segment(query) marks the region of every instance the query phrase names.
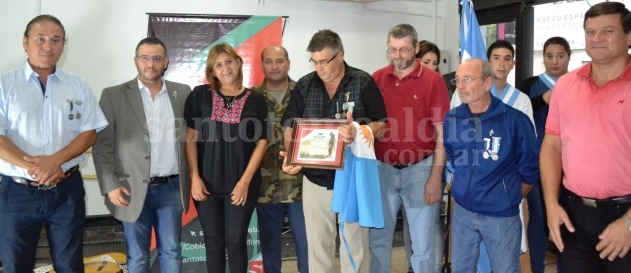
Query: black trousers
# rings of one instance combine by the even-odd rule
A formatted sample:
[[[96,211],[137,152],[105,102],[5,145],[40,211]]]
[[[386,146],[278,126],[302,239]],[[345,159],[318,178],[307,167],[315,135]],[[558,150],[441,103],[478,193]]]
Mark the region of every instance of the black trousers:
[[[198,213],[198,217],[204,234],[204,241],[206,249],[206,264],[208,272],[225,272],[226,266],[226,250],[228,255],[228,263],[230,268],[230,272],[237,273],[248,273],[248,257],[247,240],[249,223],[258,199],[256,195],[248,194],[245,206],[239,206],[231,205],[231,197],[215,197],[209,196],[207,200],[200,202],[194,202]]]
[[[626,273],[631,272],[631,252],[622,258],[617,258],[612,261],[600,258],[596,246],[600,240],[598,237],[606,228],[611,223],[621,218],[623,214],[627,212],[631,206],[631,203],[619,204],[595,207],[591,207],[583,204],[580,198],[563,188],[559,201],[560,205],[565,209],[575,229],[575,233],[570,233],[563,225],[561,228],[562,238],[564,245],[564,250],[561,254],[561,261],[564,272],[605,273]]]

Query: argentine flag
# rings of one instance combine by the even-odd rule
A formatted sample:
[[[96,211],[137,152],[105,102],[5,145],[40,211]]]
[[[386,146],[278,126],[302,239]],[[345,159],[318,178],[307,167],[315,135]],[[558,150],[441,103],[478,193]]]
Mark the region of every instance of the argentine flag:
[[[461,0],[462,12],[460,30],[460,35],[461,61],[473,58],[478,58],[489,61],[486,55],[486,49],[477,19],[473,5],[471,0]],[[494,83],[491,88],[491,94],[497,97],[497,91]]]
[[[460,37],[461,59],[463,61],[473,58],[480,58],[487,61],[486,50],[485,46],[475,12],[472,5],[471,0],[463,0],[461,3],[462,7],[462,11],[460,30]]]

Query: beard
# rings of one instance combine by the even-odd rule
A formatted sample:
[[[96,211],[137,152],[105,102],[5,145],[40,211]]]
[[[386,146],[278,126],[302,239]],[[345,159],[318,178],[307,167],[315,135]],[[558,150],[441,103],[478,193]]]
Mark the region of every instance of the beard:
[[[399,70],[404,70],[410,67],[411,67],[414,62],[414,58],[409,59],[405,59],[402,58],[398,59],[393,59],[392,62],[396,69]]]

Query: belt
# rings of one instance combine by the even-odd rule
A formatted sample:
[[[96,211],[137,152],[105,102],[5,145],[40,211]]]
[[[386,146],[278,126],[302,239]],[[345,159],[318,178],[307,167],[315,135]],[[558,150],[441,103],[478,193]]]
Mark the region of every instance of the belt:
[[[31,180],[20,177],[14,176],[8,176],[2,175],[5,177],[9,179],[14,181],[16,183],[23,185],[27,187],[33,187],[38,189],[39,190],[49,190],[55,187],[56,187],[57,183],[52,185],[47,185],[41,184],[36,181]],[[79,170],[79,165],[75,165],[69,169],[64,173],[64,177],[62,180],[67,178],[75,172]]]
[[[419,162],[414,162],[416,163],[406,164],[389,164],[396,169],[400,170],[408,167],[417,163]]]
[[[430,153],[428,154],[427,154],[420,160],[416,162],[408,164],[398,164],[400,163],[394,164],[387,164],[389,165],[396,169],[400,170],[416,164],[426,159],[431,155],[434,153]]]
[[[150,186],[157,186],[161,185],[168,184],[170,180],[175,178],[178,177],[178,174],[173,174],[173,175],[161,177],[154,177],[150,178],[149,185]]]
[[[631,195],[622,196],[603,199],[597,199],[581,197],[574,193],[568,190],[564,190],[565,194],[570,198],[574,198],[581,201],[583,205],[591,207],[597,207],[614,206],[618,205],[631,203]]]

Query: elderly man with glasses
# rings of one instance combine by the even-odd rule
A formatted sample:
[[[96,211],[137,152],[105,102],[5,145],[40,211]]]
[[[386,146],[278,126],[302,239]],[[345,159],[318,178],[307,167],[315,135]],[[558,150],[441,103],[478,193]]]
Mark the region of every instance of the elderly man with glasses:
[[[382,97],[377,85],[369,74],[361,70],[348,66],[344,60],[344,51],[341,39],[336,33],[330,30],[321,30],[314,34],[307,49],[311,54],[310,62],[316,70],[302,77],[296,84],[281,123],[285,128],[284,148],[290,147],[292,122],[296,118],[315,118],[348,119],[349,125],[340,127],[340,135],[346,143],[353,143],[356,130],[351,121],[370,126],[375,137],[385,128],[386,112]],[[303,206],[307,236],[309,272],[334,272],[336,226],[337,215],[331,210],[335,172],[336,171],[288,166],[285,162],[282,169],[287,173],[294,174],[300,172],[304,173],[303,186]],[[347,245],[340,250],[340,258],[343,272],[369,272],[368,228],[361,227],[358,223],[346,223],[343,235],[346,239]],[[353,111],[346,111],[351,107]]]
[[[476,272],[476,263],[479,253],[481,241],[485,242],[494,272],[521,272],[519,261],[522,225],[519,215],[519,209],[522,199],[539,179],[538,162],[539,142],[535,136],[534,126],[526,114],[506,104],[489,92],[493,81],[493,68],[491,63],[478,59],[470,59],[465,61],[458,67],[454,81],[462,104],[448,113],[443,124],[444,136],[443,140],[447,159],[454,169],[452,192],[455,202],[451,228],[452,232],[452,272]]]

